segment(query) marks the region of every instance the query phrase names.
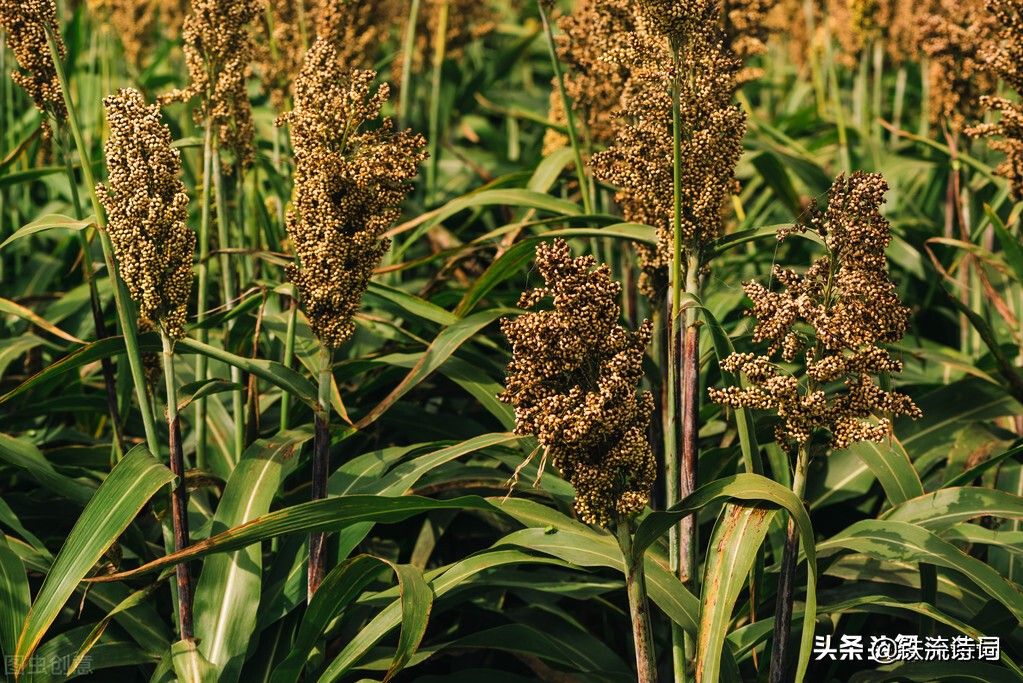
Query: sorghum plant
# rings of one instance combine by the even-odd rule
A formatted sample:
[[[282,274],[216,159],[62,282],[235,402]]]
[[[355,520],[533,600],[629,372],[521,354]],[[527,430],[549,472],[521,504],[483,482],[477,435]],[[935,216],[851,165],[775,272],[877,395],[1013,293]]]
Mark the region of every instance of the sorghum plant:
[[[43,132],[46,137],[51,136],[51,129],[46,115],[52,115],[58,122],[66,118],[67,112],[53,59],[47,41],[47,33],[53,38],[60,59],[66,55],[66,49],[62,40],[56,18],[56,7],[53,0],[0,0],[0,22],[7,37],[7,41],[21,69],[12,72],[11,79],[29,94],[38,110],[44,114]]]
[[[900,342],[906,330],[909,312],[902,304],[888,273],[885,250],[891,239],[889,222],[879,213],[887,186],[880,174],[856,173],[849,177],[840,176],[831,188],[826,209],[812,209],[809,222],[778,234],[780,240],[793,231],[814,233],[828,250],[802,274],[775,265],[772,274],[784,288],[775,292],[752,280],[743,285],[754,306],[748,312],[758,320],[751,340],[767,344],[766,354],[736,353],[720,362],[725,371],[745,374],[750,386],[708,390],[712,401],[733,407],[775,411],[779,419],[774,436],[784,451],[795,456],[793,491],[802,499],[814,436],[827,435],[822,449],[839,450],[861,441],[882,441],[890,432],[891,418],[903,414],[917,419],[922,413],[908,396],[881,388],[873,377],[901,373],[902,365],[881,345]],[[770,681],[783,681],[791,620],[795,565],[798,553],[798,529],[790,519],[782,564],[776,610]]]
[[[310,48],[294,89],[295,108],[278,119],[277,125],[289,124],[295,157],[295,185],[292,210],[287,213],[287,228],[298,262],[288,267],[288,277],[297,287],[312,330],[320,343],[319,398],[313,468],[313,499],[325,498],[328,462],[331,372],[333,352],[349,340],[355,330],[354,316],[374,270],[390,245],[382,235],[400,215],[399,206],[411,188],[408,181],[415,176],[424,157],[425,138],[410,131],[394,131],[391,118],[382,118],[376,128],[366,129],[367,124],[377,122],[390,90],[385,83],[372,93],[373,71],[345,70],[339,61],[336,47],[321,37]],[[314,593],[325,572],[324,533],[310,536],[309,595]]]
[[[163,370],[167,393],[167,415],[171,469],[179,479],[172,496],[172,517],[175,552],[190,545],[187,511],[188,502],[174,368],[174,341],[183,337],[188,298],[192,287],[192,263],[196,240],[195,233],[186,226],[188,198],[180,178],[180,153],[171,147],[171,132],[161,121],[158,105],[147,105],[139,91],[129,88],[103,100],[111,133],[105,147],[108,181],[96,189],[108,217],[108,229],[122,275],[143,319],[152,321],[159,331],[163,348]],[[187,562],[176,566],[180,638],[192,639],[192,583]]]
[[[1023,201],[1023,106],[1018,102],[1001,97],[985,95],[980,98],[981,105],[988,110],[1001,112],[1001,117],[998,122],[981,124],[968,129],[967,133],[974,137],[1002,137],[988,144],[991,148],[1004,153],[1006,157],[993,172],[1006,178],[1016,201]],[[1023,54],[1023,4],[1016,0],[988,0],[986,6],[1000,24],[996,40],[988,44],[984,55],[991,69],[999,76],[1018,94],[1023,92],[1023,69],[1020,65]]]
[[[575,486],[577,511],[585,522],[613,529],[619,542],[625,562],[639,679],[645,683],[656,679],[649,616],[646,602],[642,558],[633,557],[631,542],[634,518],[646,506],[657,470],[646,432],[654,403],[650,392],[636,392],[643,375],[642,361],[653,327],[645,320],[636,332],[628,332],[619,323],[621,311],[616,301],[622,286],[612,281],[607,264],[596,268],[593,256],[572,257],[567,243],[561,240],[537,246],[536,265],[547,286],[523,293],[518,306],[530,310],[550,297],[555,309],[534,311],[502,322],[502,329],[512,346],[512,359],[508,366],[505,391],[498,397],[515,408],[515,434],[535,435],[544,455]]]
[[[658,346],[668,350],[661,400],[661,421],[665,438],[666,502],[670,507],[696,489],[699,386],[699,333],[695,306],[682,306],[683,293],[699,297],[707,247],[722,233],[725,204],[735,187],[734,168],[741,154],[746,115],[732,102],[739,62],[723,51],[718,4],[712,0],[695,3],[648,0],[640,3],[644,29],[633,34],[630,46],[611,57],[631,64],[633,75],[623,97],[623,108],[633,122],[620,130],[615,145],[593,157],[595,176],[620,187],[617,197],[628,220],[656,226],[659,241],[656,249],[638,247],[643,276],[638,284],[656,308],[667,303],[659,329],[669,337]],[[694,522],[690,516],[671,532],[670,566],[684,580],[695,581],[696,554]],[[681,632],[675,630],[675,669],[683,670]],[[689,660],[694,656],[693,647],[687,647]]]

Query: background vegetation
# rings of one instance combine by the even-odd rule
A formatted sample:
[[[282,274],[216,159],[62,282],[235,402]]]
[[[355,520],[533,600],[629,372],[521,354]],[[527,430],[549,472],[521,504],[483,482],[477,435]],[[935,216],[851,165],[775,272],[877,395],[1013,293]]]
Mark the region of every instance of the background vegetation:
[[[272,1],[252,23],[257,53],[247,87],[255,128],[254,164],[243,173],[228,167],[214,191],[204,180],[204,130],[189,103],[164,106],[190,200],[188,226],[199,232],[203,205],[214,205],[203,265],[210,273],[202,320],[194,289],[174,367],[192,535],[195,640],[178,640],[171,510],[163,381],[151,355],[147,364],[153,415],[144,415],[135,393],[114,292],[89,204],[90,189],[77,152],[103,180],[104,97],[132,85],[149,101],[189,83],[179,35],[188,3],[58,3],[68,85],[81,127],[81,140],[60,124],[48,138],[29,96],[5,75],[0,95],[0,650],[10,663],[28,662],[20,680],[56,681],[67,671],[88,680],[213,680],[624,681],[636,678],[621,554],[613,536],[575,518],[573,489],[550,466],[540,475],[535,438],[513,435],[514,411],[499,401],[510,351],[496,321],[515,314],[520,292],[542,284],[532,266],[537,242],[566,236],[576,254],[591,253],[624,285],[623,323],[631,329],[654,312],[639,292],[634,242],[656,243],[655,227],[624,222],[611,186],[594,183],[585,165],[581,193],[576,153],[550,132],[568,134],[565,119],[551,111],[554,71],[539,7],[533,1],[363,3],[342,44],[366,36],[352,66],[374,67],[394,91],[384,113],[427,138],[428,152],[355,320],[355,335],[334,355],[327,382],[330,421],[328,499],[309,504],[320,349],[284,270],[295,254],[284,229],[295,169],[287,130],[272,123],[291,103],[261,80],[276,64],[290,80],[298,69],[267,25],[287,3]],[[734,96],[748,117],[736,185],[702,285],[700,387],[726,386],[718,361],[732,350],[754,351],[742,281],[769,283],[774,263],[803,271],[822,250],[810,239],[775,240],[778,228],[799,222],[841,172],[882,172],[889,185],[884,213],[893,226],[888,268],[911,315],[908,335],[889,349],[905,368],[890,380],[923,410],[921,420],[899,418],[885,441],[813,452],[804,496],[810,526],[797,569],[791,676],[807,665],[806,680],[1021,680],[1023,655],[1023,416],[1023,261],[1017,203],[995,168],[1004,154],[962,134],[963,127],[999,117],[975,105],[980,95],[1008,94],[980,47],[998,39],[983,3],[784,2],[764,18],[766,50],[745,64],[758,71]],[[663,679],[766,680],[788,513],[800,513],[788,457],[772,440],[777,416],[756,410],[751,420],[706,399],[699,406],[697,491],[682,508],[695,511],[697,580],[683,583],[668,569],[666,529],[678,516],[645,516],[636,543],[644,546],[656,661]],[[1000,637],[1001,661],[810,661],[808,628],[816,634]],[[327,531],[327,578],[307,606],[307,537]],[[687,674],[672,666],[672,623],[700,646]],[[656,347],[646,358],[647,386],[657,393],[667,369]],[[161,452],[147,455],[145,421],[155,415]],[[146,355],[162,351],[158,333],[142,331],[137,346]],[[666,507],[661,472],[650,507]],[[15,69],[14,55],[2,48],[0,72]],[[113,361],[111,394],[104,382],[104,360]],[[574,10],[566,1],[548,9],[557,18]],[[98,291],[98,317],[92,311],[89,279]],[[117,582],[82,580],[127,571]],[[200,361],[210,380],[195,382]]]

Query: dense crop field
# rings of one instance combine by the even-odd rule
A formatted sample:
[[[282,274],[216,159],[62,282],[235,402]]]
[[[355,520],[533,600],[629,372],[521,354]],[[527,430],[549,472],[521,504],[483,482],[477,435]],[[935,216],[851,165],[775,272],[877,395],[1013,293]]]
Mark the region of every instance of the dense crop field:
[[[0,681],[410,681],[464,683],[663,681],[1023,681],[1023,104],[1023,1],[1016,0],[139,0],[0,0]]]

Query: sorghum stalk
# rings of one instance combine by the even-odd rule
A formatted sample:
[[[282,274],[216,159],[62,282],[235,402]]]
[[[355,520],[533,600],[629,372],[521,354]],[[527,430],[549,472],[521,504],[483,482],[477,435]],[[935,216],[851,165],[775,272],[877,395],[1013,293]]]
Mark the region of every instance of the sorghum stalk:
[[[228,311],[233,310],[236,304],[236,294],[234,284],[234,273],[231,269],[230,257],[226,249],[229,244],[229,215],[227,204],[226,189],[222,172],[222,161],[219,144],[214,139],[213,148],[213,162],[212,166],[214,191],[217,207],[217,224],[219,251],[219,261],[224,308]],[[245,447],[245,436],[243,390],[239,389],[231,392],[234,427],[234,459],[240,459]],[[231,381],[242,385],[242,373],[240,367],[230,365]],[[234,328],[234,319],[227,322],[227,334]],[[239,195],[239,203],[243,200]]]
[[[615,525],[615,533],[623,558],[627,592],[637,667],[637,683],[657,683],[657,674],[649,609],[647,598],[644,565],[644,558],[636,555],[633,550],[632,523],[628,519],[618,521]]]
[[[576,170],[585,213],[593,214],[592,199],[592,189],[586,177],[579,138],[575,123],[574,111],[571,106],[565,87],[564,76],[558,58],[552,29],[549,19],[545,2],[541,1],[538,5],[545,34],[547,46],[555,79],[565,115],[567,132],[573,153]]]
[[[321,343],[319,353],[318,394],[318,410],[315,416],[314,450],[312,468],[312,501],[327,498],[327,482],[329,474],[330,418],[331,409],[330,400],[332,381],[333,349]],[[326,562],[326,533],[317,531],[309,536],[308,595],[310,600],[324,577]]]
[[[112,289],[124,339],[129,366],[140,410],[148,448],[154,456],[160,453],[159,441],[147,392],[143,366],[137,340],[137,329],[134,312],[128,302],[129,298],[126,284],[118,275],[118,269],[114,258],[113,247],[107,229],[105,215],[99,199],[89,157],[77,118],[76,112],[55,39],[48,29],[45,34],[67,112],[67,122],[78,150],[84,181],[89,188],[105,262],[112,281]]]
[[[799,542],[799,531],[794,519],[790,516],[788,522],[785,542],[781,564],[776,601],[769,683],[780,683],[784,680],[791,638],[791,625]],[[805,492],[806,474],[809,458],[809,444],[801,443],[798,448],[792,488],[798,499],[802,500]]]
[[[672,102],[672,188],[673,192],[672,227],[671,293],[669,323],[667,380],[669,384],[667,398],[669,407],[667,415],[665,465],[667,479],[665,504],[669,509],[674,506],[686,495],[682,490],[684,460],[683,456],[685,434],[680,431],[685,420],[683,394],[685,364],[682,355],[683,321],[681,317],[682,267],[683,252],[681,222],[682,214],[682,196],[681,165],[682,161],[681,80],[682,57],[681,52],[681,37],[672,35],[670,39],[673,63],[671,92]],[[671,570],[685,582],[692,576],[684,559],[692,540],[692,517],[688,516],[684,522],[669,529],[669,562]],[[672,651],[676,675],[685,670],[688,651],[682,657],[683,647],[678,638],[682,630],[673,624],[672,633]],[[688,645],[688,636],[683,639]]]
[[[208,343],[208,330],[204,324],[207,314],[207,305],[209,294],[210,227],[212,203],[211,199],[214,156],[214,127],[207,124],[205,128],[203,152],[203,181],[201,197],[201,205],[200,228],[198,236],[199,252],[197,267],[197,329],[198,341],[204,344]],[[207,408],[206,397],[196,400],[196,468],[206,469],[207,431]],[[204,354],[198,354],[196,361],[195,379],[200,382],[206,379],[208,372],[208,360]]]
[[[289,303],[289,310],[285,340],[284,356],[281,363],[286,367],[290,368],[293,362],[297,323],[297,303],[294,297],[288,297]],[[290,415],[290,404],[288,392],[282,392],[280,415],[280,428],[282,431],[288,428]]]
[[[415,47],[416,30],[420,11],[421,0],[412,0],[407,21],[406,32],[404,39],[402,57],[402,65],[400,85],[400,97],[399,124],[403,126],[409,126],[411,122],[411,110],[413,99],[411,90],[412,86],[413,54]]]
[[[442,69],[446,48],[450,0],[439,0],[437,28],[434,38],[429,123],[429,154],[430,158],[427,168],[427,196],[431,202],[435,199],[441,144],[441,97]]]
[[[172,518],[175,553],[190,546],[190,535],[187,515],[188,497],[185,478],[182,437],[177,406],[176,383],[174,372],[174,340],[161,328],[163,370],[167,394],[167,418],[169,433],[170,467],[179,480],[172,493]],[[175,567],[177,587],[178,612],[180,635],[181,640],[191,640],[194,634],[192,609],[193,597],[193,586],[188,562],[180,562]]]

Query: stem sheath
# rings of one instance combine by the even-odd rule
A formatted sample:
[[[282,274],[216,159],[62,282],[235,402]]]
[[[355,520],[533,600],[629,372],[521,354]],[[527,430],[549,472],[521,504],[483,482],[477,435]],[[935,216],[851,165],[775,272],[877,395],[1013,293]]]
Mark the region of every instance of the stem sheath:
[[[790,517],[788,524],[785,544],[783,554],[775,612],[774,637],[772,648],[769,683],[782,683],[785,679],[791,634],[790,634],[799,543],[799,532],[794,520]],[[809,444],[800,443],[798,449],[792,489],[801,501],[805,492],[806,476],[809,457]]]
[[[319,375],[318,409],[315,419],[315,429],[312,471],[312,501],[327,498],[327,481],[329,473],[329,456],[330,434],[329,430],[330,412],[330,393],[332,378],[333,349],[321,344],[319,356],[320,363]],[[308,598],[311,599],[325,575],[326,558],[325,553],[325,532],[310,533],[309,542],[308,589]]]
[[[636,556],[633,550],[631,523],[620,519],[615,526],[616,537],[623,556],[626,584],[635,649],[637,668],[637,683],[656,683],[657,675],[649,610],[646,594],[645,575],[643,558]]]
[[[163,366],[167,393],[167,418],[169,430],[170,468],[177,478],[177,483],[172,492],[172,517],[174,540],[174,551],[178,552],[190,546],[190,538],[187,514],[188,496],[185,479],[182,440],[177,404],[174,370],[174,361],[173,340],[161,330]],[[177,593],[180,636],[181,640],[191,640],[194,635],[192,609],[193,592],[189,565],[186,561],[176,565]]]

